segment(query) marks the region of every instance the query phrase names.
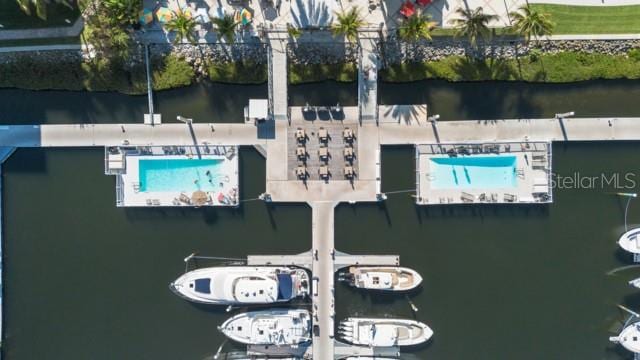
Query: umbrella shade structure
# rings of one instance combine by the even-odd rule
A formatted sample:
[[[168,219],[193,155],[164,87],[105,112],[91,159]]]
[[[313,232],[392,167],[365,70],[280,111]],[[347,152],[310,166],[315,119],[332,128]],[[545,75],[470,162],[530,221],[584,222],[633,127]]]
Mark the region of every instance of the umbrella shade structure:
[[[409,17],[415,14],[415,5],[409,0],[407,0],[402,6],[399,12],[406,17]]]
[[[420,6],[424,7],[429,5],[434,1],[432,0],[416,0],[417,4]]]
[[[191,199],[192,203],[196,205],[202,205],[208,202],[209,198],[206,192],[200,190],[193,192]]]
[[[252,15],[250,11],[247,9],[245,8],[244,7],[240,13],[240,14],[242,25],[246,25],[250,23],[252,20]]]
[[[146,9],[141,10],[139,14],[139,20],[140,24],[144,25],[148,25],[148,24],[152,23],[154,18],[153,13],[150,9]]]
[[[189,7],[185,7],[180,10],[183,14],[184,14],[186,18],[190,19],[194,17],[193,10]]]
[[[158,21],[162,23],[166,23],[173,19],[174,14],[169,8],[165,7],[160,7],[156,12],[156,17]]]

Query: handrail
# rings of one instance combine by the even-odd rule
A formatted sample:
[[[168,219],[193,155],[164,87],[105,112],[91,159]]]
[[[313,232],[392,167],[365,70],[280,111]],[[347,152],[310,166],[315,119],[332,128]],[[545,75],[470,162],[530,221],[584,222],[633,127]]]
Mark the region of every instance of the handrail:
[[[268,78],[268,102],[269,114],[271,119],[275,119],[274,108],[274,96],[273,83],[274,79],[273,70],[273,59],[272,61],[273,53],[273,49],[268,43],[267,48],[267,56]]]

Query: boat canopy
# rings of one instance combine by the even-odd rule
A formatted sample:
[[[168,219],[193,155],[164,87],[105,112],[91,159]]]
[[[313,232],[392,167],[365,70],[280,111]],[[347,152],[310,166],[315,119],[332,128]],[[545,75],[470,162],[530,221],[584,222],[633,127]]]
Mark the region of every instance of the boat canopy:
[[[201,293],[210,294],[211,292],[211,279],[209,278],[201,278],[195,280],[195,291]]]
[[[290,274],[277,274],[278,282],[278,300],[289,299],[292,297],[293,291],[293,283],[292,278]]]

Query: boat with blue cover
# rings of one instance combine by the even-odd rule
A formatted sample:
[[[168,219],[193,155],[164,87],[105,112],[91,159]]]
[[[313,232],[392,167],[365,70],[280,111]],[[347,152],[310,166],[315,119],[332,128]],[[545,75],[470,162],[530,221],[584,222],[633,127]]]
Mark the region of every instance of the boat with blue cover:
[[[227,267],[210,267],[189,271],[170,284],[170,288],[178,295],[190,301],[209,304],[222,305],[237,305],[266,304],[286,302],[295,298],[309,296],[309,282],[308,273],[303,269],[291,267],[277,267],[261,266],[257,267],[239,266],[229,266]]]

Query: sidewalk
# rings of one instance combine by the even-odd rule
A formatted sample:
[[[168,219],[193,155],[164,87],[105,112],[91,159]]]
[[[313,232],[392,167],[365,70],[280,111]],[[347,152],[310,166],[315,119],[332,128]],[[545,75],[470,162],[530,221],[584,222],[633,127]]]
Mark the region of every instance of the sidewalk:
[[[31,39],[54,38],[73,37],[77,36],[82,32],[84,25],[84,20],[80,15],[73,25],[66,27],[56,27],[32,29],[10,30],[0,30],[0,41],[5,40],[22,40]]]

